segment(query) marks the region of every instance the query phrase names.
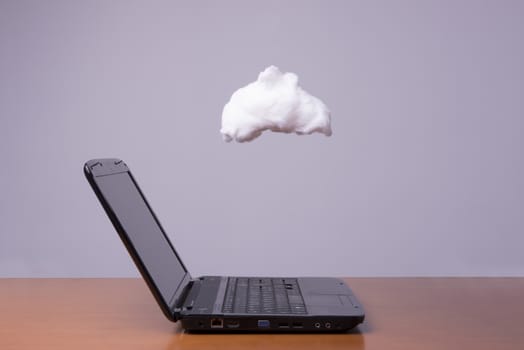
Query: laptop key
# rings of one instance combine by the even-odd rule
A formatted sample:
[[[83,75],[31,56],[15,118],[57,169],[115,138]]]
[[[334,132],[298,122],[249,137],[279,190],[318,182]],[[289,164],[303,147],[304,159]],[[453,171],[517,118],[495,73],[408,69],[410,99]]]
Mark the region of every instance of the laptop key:
[[[230,278],[225,292],[223,311],[225,313],[246,313],[257,314],[264,313],[269,314],[273,313],[277,314],[296,313],[302,314],[306,312],[304,303],[298,287],[298,282],[294,279],[286,279],[278,278],[274,279],[266,278]]]

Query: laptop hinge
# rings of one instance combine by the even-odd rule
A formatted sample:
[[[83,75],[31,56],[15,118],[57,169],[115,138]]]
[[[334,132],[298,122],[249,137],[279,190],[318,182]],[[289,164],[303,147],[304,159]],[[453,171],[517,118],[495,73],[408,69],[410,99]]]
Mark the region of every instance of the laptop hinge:
[[[191,290],[196,280],[190,280],[186,285],[183,290],[179,297],[176,301],[175,303],[175,307],[173,309],[173,313],[176,319],[180,319],[180,313],[185,310],[188,310],[192,308],[192,303],[189,305],[185,305],[185,302],[190,293]]]

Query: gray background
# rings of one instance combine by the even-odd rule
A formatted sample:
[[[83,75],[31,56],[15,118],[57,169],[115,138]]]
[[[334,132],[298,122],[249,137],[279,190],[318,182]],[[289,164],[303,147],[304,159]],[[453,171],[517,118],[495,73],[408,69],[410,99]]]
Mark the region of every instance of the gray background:
[[[0,251],[0,276],[136,276],[136,270],[83,176],[83,162],[94,157],[122,157],[132,169],[190,271],[199,274],[390,276],[405,275],[524,275],[524,155],[524,1],[207,1],[170,2],[146,1],[1,1],[0,6],[0,148],[1,152]],[[234,90],[252,81],[270,63],[299,74],[301,86],[324,101],[332,110],[333,137],[266,134],[249,144],[224,144],[219,134],[221,110]]]

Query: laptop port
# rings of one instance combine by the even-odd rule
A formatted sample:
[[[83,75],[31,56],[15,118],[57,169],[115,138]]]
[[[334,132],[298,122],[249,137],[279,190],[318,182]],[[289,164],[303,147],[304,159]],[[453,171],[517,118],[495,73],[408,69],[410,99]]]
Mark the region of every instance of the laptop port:
[[[330,322],[326,322],[325,324],[325,328],[326,328],[330,329],[331,327],[331,323]]]
[[[314,324],[315,329],[316,328],[320,328],[321,326],[322,325],[318,322]]]
[[[238,328],[240,327],[240,323],[237,321],[227,321],[226,323],[226,327],[229,328]]]
[[[289,328],[289,323],[283,322],[279,322],[278,325],[279,328]]]
[[[268,328],[270,327],[270,323],[269,320],[258,320],[258,328]]]
[[[215,318],[211,319],[211,328],[223,328],[223,319],[218,318]]]
[[[293,328],[303,328],[303,323],[301,322],[293,322],[292,325]]]

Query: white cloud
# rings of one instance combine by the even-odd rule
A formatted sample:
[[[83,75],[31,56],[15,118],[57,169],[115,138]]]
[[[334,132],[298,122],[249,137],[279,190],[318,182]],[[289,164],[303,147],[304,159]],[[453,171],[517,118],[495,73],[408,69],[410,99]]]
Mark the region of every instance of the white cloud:
[[[234,92],[230,100],[224,107],[222,115],[222,127],[220,131],[227,142],[234,140],[238,142],[250,141],[260,136],[263,131],[270,130],[275,132],[294,133],[301,135],[319,132],[328,136],[332,134],[330,122],[330,112],[324,103],[319,99],[309,94],[298,85],[298,76],[293,73],[282,73],[276,66],[270,66],[260,73],[257,80]]]

